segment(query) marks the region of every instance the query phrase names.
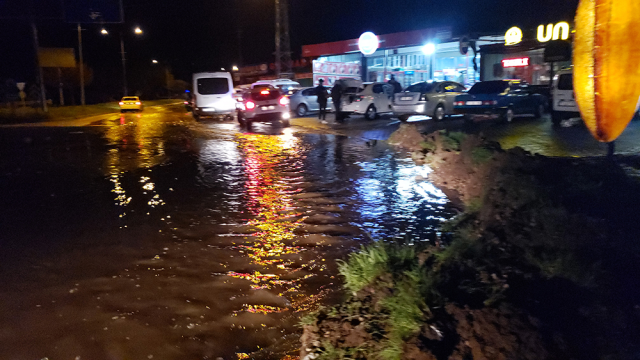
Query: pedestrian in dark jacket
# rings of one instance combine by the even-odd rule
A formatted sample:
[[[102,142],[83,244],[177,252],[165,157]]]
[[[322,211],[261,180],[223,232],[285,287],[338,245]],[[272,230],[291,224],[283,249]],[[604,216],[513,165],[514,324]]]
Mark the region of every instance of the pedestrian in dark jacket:
[[[326,89],[323,84],[325,80],[321,79],[319,81],[319,85],[314,89],[316,89],[317,101],[318,102],[320,111],[319,112],[319,119],[324,120],[326,119],[326,110],[328,98],[328,94]]]
[[[397,81],[395,80],[395,76],[393,75],[391,75],[390,79],[388,82],[388,84],[392,85],[394,89],[394,94],[402,92],[403,89],[402,88],[401,84]]]
[[[334,109],[337,123],[342,121],[341,106],[341,100],[343,93],[343,87],[341,83],[340,82],[336,82],[336,83],[332,89],[331,94],[332,100],[334,105]]]

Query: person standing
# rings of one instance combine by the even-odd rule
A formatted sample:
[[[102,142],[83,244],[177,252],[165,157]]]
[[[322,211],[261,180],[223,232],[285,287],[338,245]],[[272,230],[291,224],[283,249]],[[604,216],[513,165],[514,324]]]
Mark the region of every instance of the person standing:
[[[388,84],[392,85],[394,89],[394,94],[397,93],[399,93],[403,91],[401,84],[396,80],[394,75],[391,75],[390,79],[388,82]]]
[[[319,85],[314,89],[316,89],[317,101],[319,105],[319,119],[322,120],[326,120],[326,112],[327,102],[328,96],[327,91],[323,84],[325,80],[321,79],[319,81]]]
[[[343,93],[343,87],[340,81],[337,81],[331,91],[331,95],[334,106],[335,115],[337,123],[338,122],[342,122],[343,118],[342,119],[341,108],[341,100]]]

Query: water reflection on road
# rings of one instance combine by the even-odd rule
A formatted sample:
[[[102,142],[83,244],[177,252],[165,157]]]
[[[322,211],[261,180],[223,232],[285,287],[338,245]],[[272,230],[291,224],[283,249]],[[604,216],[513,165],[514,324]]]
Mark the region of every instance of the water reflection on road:
[[[55,223],[48,231],[49,241],[67,244],[62,250],[48,253],[46,259],[35,256],[16,263],[22,273],[30,273],[28,282],[18,277],[3,278],[6,290],[0,293],[0,358],[57,359],[240,359],[248,357],[283,358],[297,354],[297,320],[300,314],[339,296],[336,261],[368,241],[397,239],[428,240],[438,223],[449,215],[444,194],[422,179],[429,171],[383,145],[334,135],[301,134],[289,129],[259,133],[238,133],[228,124],[221,124],[213,135],[192,139],[181,127],[165,123],[159,116],[147,115],[116,118],[104,129],[103,178],[98,182],[76,182],[88,196],[82,199],[69,198],[64,207],[88,209],[92,214],[82,222]],[[44,216],[59,211],[60,204],[42,210]],[[38,201],[21,195],[22,201]]]

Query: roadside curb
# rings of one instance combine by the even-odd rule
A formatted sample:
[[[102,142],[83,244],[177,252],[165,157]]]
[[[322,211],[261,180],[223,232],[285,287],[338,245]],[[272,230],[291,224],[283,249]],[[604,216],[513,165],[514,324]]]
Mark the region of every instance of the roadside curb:
[[[80,127],[87,126],[93,122],[104,119],[104,118],[116,115],[120,115],[121,113],[116,111],[102,114],[94,115],[82,118],[66,118],[46,121],[38,122],[33,122],[14,124],[4,124],[0,125],[0,128],[34,127]],[[167,106],[170,106],[182,104],[182,102],[175,102],[166,104],[149,106],[146,108],[151,109]]]

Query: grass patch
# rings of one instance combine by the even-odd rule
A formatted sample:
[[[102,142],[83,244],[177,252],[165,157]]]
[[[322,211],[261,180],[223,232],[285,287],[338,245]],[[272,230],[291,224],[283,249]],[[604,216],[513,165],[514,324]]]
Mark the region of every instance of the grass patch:
[[[355,293],[369,285],[378,277],[387,271],[387,263],[389,256],[384,245],[377,244],[366,248],[361,248],[361,251],[350,254],[347,262],[342,261],[338,261],[339,272],[345,278],[345,287],[352,292]]]
[[[493,152],[490,150],[483,147],[477,147],[472,150],[471,155],[471,159],[474,165],[481,165],[489,161],[493,156]]]

